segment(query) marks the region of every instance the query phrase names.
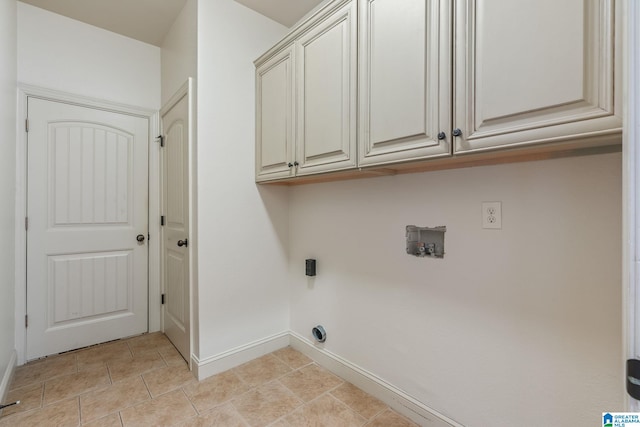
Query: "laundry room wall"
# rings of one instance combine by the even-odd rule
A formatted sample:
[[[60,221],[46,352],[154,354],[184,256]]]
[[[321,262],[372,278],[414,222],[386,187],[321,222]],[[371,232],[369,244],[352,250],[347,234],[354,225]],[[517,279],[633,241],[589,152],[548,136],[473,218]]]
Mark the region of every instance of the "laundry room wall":
[[[293,187],[290,197],[290,235],[291,330],[312,343],[311,328],[320,323],[328,331],[324,348],[465,426],[597,425],[603,412],[624,410],[622,355],[621,236],[621,154],[609,154],[393,176]],[[418,258],[405,251],[405,226],[446,226],[444,259]],[[486,201],[502,201],[502,229],[483,229],[481,204]],[[317,276],[311,280],[304,275],[304,259],[317,258]]]
[[[18,7],[18,53],[17,70],[19,82],[89,97],[152,109],[159,109],[161,97],[161,80],[160,48],[17,1]]]
[[[14,275],[15,210],[15,193],[16,175],[15,160],[16,122],[16,65],[17,49],[16,2],[12,0],[0,0],[0,69],[0,142],[0,198],[3,202],[3,207],[0,211],[0,239],[3,243],[0,253],[0,307],[0,402],[4,402],[4,393],[7,387],[15,353],[14,322],[14,287],[15,279]]]

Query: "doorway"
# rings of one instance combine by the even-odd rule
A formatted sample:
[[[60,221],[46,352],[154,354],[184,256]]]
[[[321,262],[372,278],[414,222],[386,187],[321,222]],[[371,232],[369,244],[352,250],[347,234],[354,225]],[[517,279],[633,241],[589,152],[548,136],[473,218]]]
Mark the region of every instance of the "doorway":
[[[192,82],[190,78],[166,104],[161,111],[162,127],[162,185],[161,248],[162,270],[162,307],[163,331],[188,363],[191,364],[191,282],[190,277],[193,242],[191,232],[190,185],[190,158],[192,135]]]
[[[160,168],[148,162],[158,157],[151,136],[157,135],[159,117],[157,112],[20,84],[18,114],[25,119],[22,139],[17,146],[16,240],[16,267],[16,345],[19,365],[29,360],[98,343],[160,329],[159,242],[159,227],[149,222],[149,213],[158,214],[159,185],[153,182]],[[147,238],[156,235],[155,243]]]

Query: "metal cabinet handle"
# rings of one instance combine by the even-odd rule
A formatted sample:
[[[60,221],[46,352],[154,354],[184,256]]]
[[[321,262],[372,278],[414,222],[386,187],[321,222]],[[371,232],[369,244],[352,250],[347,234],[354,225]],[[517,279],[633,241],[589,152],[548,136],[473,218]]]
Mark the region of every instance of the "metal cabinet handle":
[[[444,132],[439,132],[437,136],[438,140],[444,140],[446,137],[446,133]]]
[[[137,242],[141,243],[145,241],[145,236],[142,234],[138,234],[136,237]]]
[[[177,242],[177,246],[182,247],[188,247],[188,240],[186,239],[182,240],[180,240]]]
[[[453,130],[452,134],[454,137],[458,137],[462,135],[462,131],[458,128],[457,128]]]

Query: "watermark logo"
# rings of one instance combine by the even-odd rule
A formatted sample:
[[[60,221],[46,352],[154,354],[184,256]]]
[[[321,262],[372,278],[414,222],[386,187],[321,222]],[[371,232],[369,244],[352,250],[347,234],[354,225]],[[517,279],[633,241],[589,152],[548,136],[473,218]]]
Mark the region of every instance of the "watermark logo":
[[[602,427],[624,427],[633,426],[640,427],[640,413],[629,413],[607,412],[603,412],[602,415]]]

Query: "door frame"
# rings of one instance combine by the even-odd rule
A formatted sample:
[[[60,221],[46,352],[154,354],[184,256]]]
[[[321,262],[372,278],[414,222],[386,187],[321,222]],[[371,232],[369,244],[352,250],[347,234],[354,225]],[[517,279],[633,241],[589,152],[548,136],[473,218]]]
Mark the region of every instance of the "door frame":
[[[638,232],[640,225],[640,159],[640,83],[633,77],[640,75],[640,4],[634,1],[623,2],[625,9],[625,27],[623,31],[625,44],[624,84],[626,96],[624,112],[623,147],[623,264],[622,268],[623,302],[623,359],[640,358],[640,236]],[[622,372],[625,406],[627,411],[635,412],[640,411],[640,401],[631,398],[626,391],[626,365],[622,364]]]
[[[27,212],[27,153],[26,149],[28,137],[26,130],[27,100],[30,97],[69,104],[144,118],[149,120],[149,151],[148,155],[149,169],[149,209],[148,272],[148,332],[160,331],[160,229],[159,221],[155,220],[160,216],[159,145],[155,141],[160,129],[159,112],[155,110],[113,102],[55,90],[19,83],[17,95],[16,182],[15,211],[15,344],[17,355],[17,365],[26,363],[26,336],[25,317],[27,313],[26,240],[25,220]]]
[[[189,245],[188,285],[189,289],[189,347],[188,351],[189,357],[187,361],[190,371],[195,363],[193,356],[194,342],[194,322],[195,314],[194,293],[197,255],[196,226],[195,174],[196,166],[196,152],[194,143],[196,138],[195,115],[196,108],[193,77],[189,77],[164,104],[161,109],[158,117],[161,134],[164,135],[164,130],[161,118],[183,98],[187,96],[188,109],[187,126],[188,142],[188,192],[189,204],[188,208],[189,224],[189,229],[187,237]],[[163,151],[158,160],[159,175],[158,182],[158,190],[160,215],[162,214],[163,178]],[[160,287],[164,285],[163,281],[164,267],[161,249],[162,240],[162,231],[160,226],[158,235],[160,244],[158,248],[159,276]],[[160,306],[160,330],[164,332],[165,328],[164,321],[164,311]],[[164,289],[160,288],[159,298]]]

